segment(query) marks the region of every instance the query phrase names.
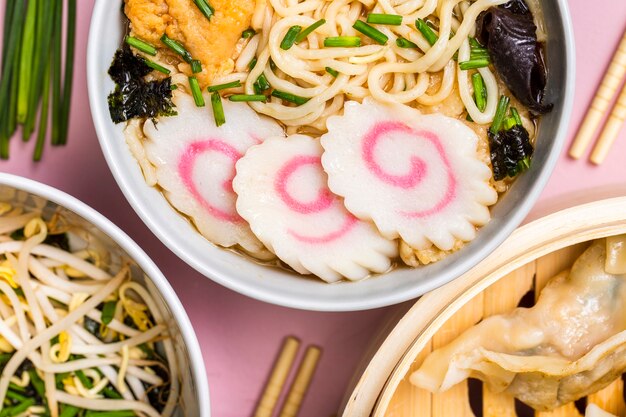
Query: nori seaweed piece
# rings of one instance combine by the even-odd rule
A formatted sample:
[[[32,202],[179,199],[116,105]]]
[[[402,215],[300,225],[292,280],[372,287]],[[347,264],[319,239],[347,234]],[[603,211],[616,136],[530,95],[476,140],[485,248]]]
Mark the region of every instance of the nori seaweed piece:
[[[492,168],[495,180],[501,180],[507,177],[514,177],[526,168],[524,164],[525,161],[529,162],[533,155],[534,149],[530,142],[529,133],[523,126],[515,125],[510,129],[505,131],[501,131],[495,134],[488,132]]]

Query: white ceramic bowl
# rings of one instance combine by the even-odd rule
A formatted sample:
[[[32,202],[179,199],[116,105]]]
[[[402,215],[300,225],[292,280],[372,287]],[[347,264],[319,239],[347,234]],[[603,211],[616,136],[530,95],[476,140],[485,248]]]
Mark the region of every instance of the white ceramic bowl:
[[[101,146],[110,168],[124,194],[138,214],[159,239],[184,261],[209,278],[233,290],[264,301],[291,307],[314,310],[339,311],[360,310],[390,305],[414,298],[442,285],[459,276],[479,262],[496,248],[521,222],[532,207],[546,183],[557,160],[564,142],[572,106],[575,76],[573,34],[566,0],[542,0],[550,40],[546,48],[549,77],[546,99],[555,103],[554,111],[542,118],[533,167],[518,179],[510,190],[492,210],[493,219],[466,248],[438,263],[416,269],[397,269],[389,273],[356,283],[343,282],[331,285],[279,269],[262,266],[232,252],[216,247],[201,236],[188,221],[177,213],[156,189],[146,185],[138,165],[127,148],[122,131],[123,126],[111,123],[107,103],[107,96],[115,86],[106,73],[115,51],[121,44],[125,30],[118,2],[109,0],[97,0],[93,14],[88,46],[88,81],[91,109]]]
[[[203,359],[199,345],[190,321],[180,301],[164,276],[141,248],[124,232],[96,211],[73,197],[59,190],[31,180],[16,176],[0,173],[0,195],[4,200],[8,195],[12,204],[27,207],[31,206],[35,200],[39,200],[37,207],[44,207],[44,213],[52,213],[58,209],[63,218],[71,225],[86,231],[92,237],[107,248],[113,259],[131,260],[133,268],[133,278],[144,283],[154,296],[160,310],[164,312],[168,323],[173,323],[169,328],[172,337],[180,371],[179,378],[181,385],[181,403],[173,417],[210,417],[209,390]]]

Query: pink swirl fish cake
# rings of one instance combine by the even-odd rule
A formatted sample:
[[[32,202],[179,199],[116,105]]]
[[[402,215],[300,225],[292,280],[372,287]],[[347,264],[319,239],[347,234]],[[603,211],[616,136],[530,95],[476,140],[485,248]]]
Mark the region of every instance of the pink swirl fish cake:
[[[159,118],[156,124],[148,119],[144,127],[146,156],[156,168],[157,180],[166,197],[175,208],[190,217],[202,235],[212,242],[225,247],[240,246],[244,251],[261,258],[267,258],[268,253],[259,240],[255,237],[246,221],[237,214],[235,207],[236,196],[232,189],[232,180],[235,174],[235,164],[250,146],[261,143],[265,137],[284,135],[283,130],[277,122],[257,114],[246,103],[235,103],[224,100],[223,105],[229,122],[220,127],[215,125],[211,107],[197,107],[189,95],[179,92],[173,98],[179,116]],[[206,97],[207,104],[210,99]]]
[[[389,239],[400,238],[416,249],[426,249],[434,245],[443,250],[452,250],[456,240],[469,241],[475,237],[476,227],[486,224],[490,219],[489,206],[497,202],[497,194],[489,185],[491,169],[478,159],[476,152],[478,137],[472,130],[456,119],[441,115],[423,115],[415,109],[404,105],[385,104],[367,98],[363,103],[347,102],[343,116],[331,117],[328,122],[328,133],[322,136],[321,143],[324,149],[322,164],[329,177],[329,187],[336,194],[344,198],[346,208],[358,218],[373,221],[383,235]]]
[[[233,187],[238,196],[236,206],[240,215],[247,220],[256,236],[279,258],[298,272],[305,274],[312,273],[329,282],[338,281],[343,277],[353,280],[363,279],[372,272],[383,273],[391,267],[390,258],[397,256],[397,244],[382,237],[371,223],[358,220],[346,210],[341,199],[331,193],[327,186],[327,178],[320,164],[322,149],[318,140],[302,135],[294,135],[287,138],[271,138],[259,145],[252,147],[237,164]]]

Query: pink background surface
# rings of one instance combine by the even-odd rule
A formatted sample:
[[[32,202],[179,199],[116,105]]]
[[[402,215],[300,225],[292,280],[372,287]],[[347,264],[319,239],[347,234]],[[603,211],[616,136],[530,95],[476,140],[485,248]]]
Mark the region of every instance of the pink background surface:
[[[354,313],[320,313],[300,311],[268,305],[245,297],[219,286],[194,271],[166,249],[148,230],[127,203],[110,173],[98,145],[89,110],[86,85],[85,52],[93,0],[79,0],[76,70],[69,144],[66,148],[46,148],[42,163],[31,164],[33,142],[25,144],[18,140],[12,140],[10,162],[0,161],[0,170],[28,177],[59,188],[79,198],[105,215],[122,228],[143,247],[170,280],[190,315],[202,347],[210,385],[213,416],[218,417],[238,417],[251,415],[284,335],[296,335],[305,344],[313,343],[322,346],[324,350],[318,370],[300,414],[304,417],[328,417],[336,413],[349,381],[370,342],[397,307]],[[602,0],[602,7],[592,6],[588,0],[569,0],[576,35],[577,77],[574,113],[569,134],[572,138],[626,25],[626,2],[622,0]],[[573,192],[594,194],[599,187],[620,185],[626,187],[626,129],[624,129],[603,166],[595,167],[584,160],[574,161],[567,157],[565,149],[554,174],[541,198],[543,203],[565,199]]]

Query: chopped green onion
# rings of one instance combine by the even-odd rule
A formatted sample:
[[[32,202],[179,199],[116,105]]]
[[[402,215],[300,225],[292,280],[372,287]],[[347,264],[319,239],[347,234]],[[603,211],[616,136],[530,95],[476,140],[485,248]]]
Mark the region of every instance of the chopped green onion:
[[[459,64],[459,68],[462,70],[466,70],[482,68],[487,67],[490,63],[489,59],[482,58],[480,59],[475,59],[467,61],[461,62]]]
[[[272,92],[272,96],[276,97],[285,101],[300,105],[304,104],[310,100],[309,98],[306,98],[289,93],[278,90],[273,90]]]
[[[86,376],[82,370],[78,370],[74,372],[76,376],[77,376],[81,383],[85,388],[89,389],[93,388],[93,384],[91,380]]]
[[[248,67],[251,71],[256,65],[258,60],[255,56],[250,62],[248,65]]]
[[[173,85],[170,85],[170,90],[177,90],[178,88],[179,87],[175,84],[171,84]]]
[[[182,57],[187,63],[191,63],[193,59],[192,55],[184,48],[182,44],[173,39],[169,38],[166,34],[163,34],[161,38],[160,38],[162,42],[176,53]]]
[[[235,102],[264,102],[268,99],[267,98],[266,96],[261,94],[261,95],[257,94],[253,95],[242,94],[238,94],[236,95],[231,95],[229,98],[230,101]]]
[[[477,40],[477,39],[473,37],[469,37],[469,42],[471,49],[485,49]]]
[[[388,36],[372,26],[358,19],[353,26],[354,29],[369,37],[381,45],[385,45],[388,40]]]
[[[509,103],[510,99],[506,96],[502,95],[499,100],[494,118],[492,124],[490,128],[490,133],[495,135],[499,132],[505,117],[506,113]]]
[[[123,398],[121,394],[120,394],[114,389],[108,387],[104,387],[101,392],[106,398],[115,399],[121,399]]]
[[[470,115],[469,112],[466,116],[466,120],[470,122],[474,122],[474,121]]]
[[[7,390],[6,395],[7,398],[17,401],[21,402],[27,399],[28,398],[11,390]]]
[[[474,96],[475,102],[479,110],[482,112],[486,109],[486,99],[487,94],[486,89],[483,78],[480,73],[477,72],[472,75],[472,83],[474,91]]]
[[[331,75],[336,78],[339,74],[339,72],[330,67],[325,67],[325,71]]]
[[[307,38],[309,34],[310,34],[314,31],[321,26],[326,23],[326,19],[320,19],[300,32],[297,36],[294,43],[298,44]]]
[[[250,38],[256,34],[256,31],[254,30],[255,29],[249,28],[242,32],[242,36],[241,37],[245,39]]]
[[[81,410],[80,408],[73,406],[65,404],[64,404],[60,407],[62,407],[61,414],[60,412],[59,417],[75,417]]]
[[[103,310],[102,308],[101,320],[104,325],[107,325],[111,323],[114,317],[117,304],[117,302],[115,301],[111,301],[104,303]]]
[[[421,19],[417,19],[415,24],[417,29],[421,33],[431,46],[435,44],[438,40],[438,36],[428,24],[424,20],[420,18]]]
[[[214,92],[211,96],[211,101],[215,122],[217,127],[219,127],[225,123],[226,121],[220,94],[218,92]]]
[[[191,76],[190,78],[189,76],[189,82],[193,98],[197,107],[204,107],[205,105],[204,97],[203,96],[197,79],[195,76]]]
[[[396,41],[396,45],[401,48],[418,48],[418,45],[411,41],[407,39],[403,38],[397,38]]]
[[[210,86],[206,89],[210,92],[214,92],[226,89],[241,87],[241,82],[238,80],[232,82]]]
[[[296,25],[291,27],[290,27],[284,37],[280,45],[280,48],[284,50],[288,50],[292,47],[296,40],[297,35],[299,34],[303,27]]]
[[[135,37],[129,36],[127,35],[125,38],[125,42],[129,45],[149,55],[154,56],[157,54],[157,48],[152,45],[142,40]]]
[[[30,407],[35,404],[35,398],[30,398],[13,407],[6,407],[0,411],[0,417],[11,417],[19,415],[25,412]]]
[[[162,66],[157,63],[150,60],[144,58],[143,60],[146,65],[151,68],[155,70],[164,74],[168,75],[172,72],[170,70]]]
[[[525,157],[525,158],[518,162],[517,167],[518,171],[521,172],[528,170],[531,166],[531,161],[530,157]]]
[[[328,37],[324,39],[324,47],[359,47],[361,44],[361,39],[357,36],[339,36],[337,37]]]
[[[504,122],[504,130],[509,130],[515,126],[518,125],[513,117],[508,117]]]
[[[262,92],[267,90],[271,88],[271,86],[263,72],[257,79],[254,85],[255,88],[258,92]]]
[[[192,73],[196,74],[202,72],[202,66],[200,61],[196,59],[193,59],[190,64],[191,66]]]
[[[370,13],[367,17],[367,23],[376,24],[387,25],[391,25],[398,26],[402,24],[403,17],[401,15],[387,14]]]
[[[511,107],[510,110],[510,112],[512,116],[515,120],[517,125],[522,126],[523,124],[520,116],[516,108],[515,107]]]
[[[214,13],[214,10],[207,0],[194,0],[194,2],[199,9],[206,18],[210,21],[210,20]]]

